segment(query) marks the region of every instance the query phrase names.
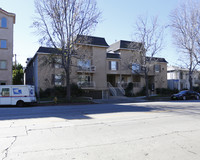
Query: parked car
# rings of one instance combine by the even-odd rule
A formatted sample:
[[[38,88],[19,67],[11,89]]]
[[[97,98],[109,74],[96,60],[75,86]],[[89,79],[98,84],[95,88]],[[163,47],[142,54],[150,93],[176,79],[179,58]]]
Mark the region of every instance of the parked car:
[[[200,94],[198,92],[186,90],[182,90],[184,91],[180,91],[179,93],[175,94],[174,93],[171,97],[172,100],[182,100],[191,99],[195,99],[199,100],[200,96]]]

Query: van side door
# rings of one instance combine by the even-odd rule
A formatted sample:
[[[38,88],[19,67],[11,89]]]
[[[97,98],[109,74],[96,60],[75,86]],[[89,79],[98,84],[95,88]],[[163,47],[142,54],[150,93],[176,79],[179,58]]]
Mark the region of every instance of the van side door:
[[[10,87],[2,87],[1,91],[0,92],[1,104],[4,105],[11,105],[11,92]]]

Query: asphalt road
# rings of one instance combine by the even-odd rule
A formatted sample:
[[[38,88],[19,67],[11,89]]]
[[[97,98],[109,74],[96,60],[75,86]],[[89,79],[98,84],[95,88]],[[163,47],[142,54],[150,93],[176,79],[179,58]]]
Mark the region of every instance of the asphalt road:
[[[175,101],[173,102],[152,102],[130,103],[107,104],[87,105],[61,106],[25,107],[26,108],[4,107],[0,107],[0,160],[34,160],[38,159],[43,160],[137,160],[200,160],[200,101]]]

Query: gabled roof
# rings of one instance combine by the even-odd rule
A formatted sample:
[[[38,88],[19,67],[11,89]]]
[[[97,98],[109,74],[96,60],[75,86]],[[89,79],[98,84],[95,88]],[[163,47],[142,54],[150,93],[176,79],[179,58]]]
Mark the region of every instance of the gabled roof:
[[[151,61],[161,62],[168,63],[165,59],[166,58],[153,57],[146,57],[146,60],[149,61],[150,61],[151,58]]]
[[[59,53],[59,50],[54,48],[46,47],[41,47],[37,50],[37,54],[38,52],[43,53]]]
[[[100,37],[88,36],[82,35],[78,35],[76,39],[76,43],[78,44],[85,45],[97,46],[104,47],[109,47],[109,46],[106,41],[105,38]]]
[[[13,13],[8,12],[4,10],[1,8],[0,7],[0,12],[8,16],[13,17],[13,22],[15,25],[15,19],[16,15]]]
[[[119,50],[120,49],[136,50],[142,49],[142,43],[130,41],[121,40],[113,44],[111,44],[108,50],[115,51]]]

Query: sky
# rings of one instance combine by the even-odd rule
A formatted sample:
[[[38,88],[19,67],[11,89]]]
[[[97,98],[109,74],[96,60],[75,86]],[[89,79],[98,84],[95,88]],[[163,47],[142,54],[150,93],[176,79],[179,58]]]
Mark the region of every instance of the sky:
[[[134,39],[133,35],[134,29],[134,25],[139,15],[149,15],[147,17],[158,16],[161,25],[168,26],[170,18],[169,16],[170,12],[178,6],[180,0],[123,0],[97,0],[98,7],[102,12],[102,20],[98,24],[95,30],[91,35],[100,37],[104,37],[109,45],[117,41],[122,40],[126,40],[130,41]],[[25,68],[26,64],[26,59],[34,56],[36,52],[41,45],[38,41],[39,37],[36,36],[34,32],[35,30],[30,26],[32,25],[34,16],[36,16],[35,11],[34,0],[0,0],[0,8],[12,13],[16,13],[16,22],[14,26],[14,52],[17,56],[17,63],[22,64]],[[179,55],[177,52],[176,46],[173,45],[173,40],[171,36],[171,32],[169,28],[166,28],[165,32],[164,41],[164,47],[162,51],[156,57],[162,57],[167,60],[169,65],[176,65]]]

